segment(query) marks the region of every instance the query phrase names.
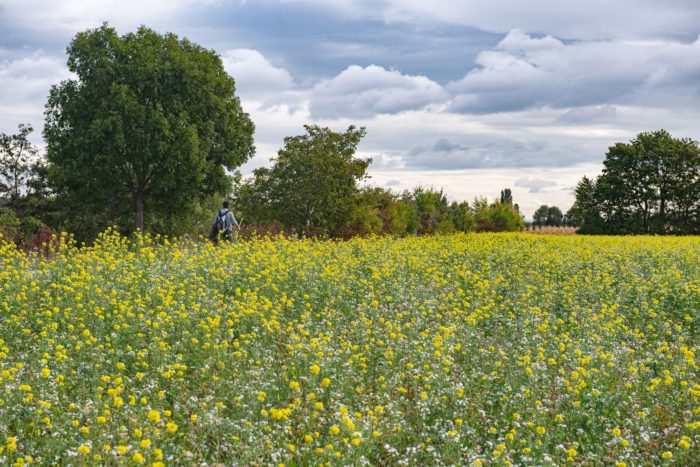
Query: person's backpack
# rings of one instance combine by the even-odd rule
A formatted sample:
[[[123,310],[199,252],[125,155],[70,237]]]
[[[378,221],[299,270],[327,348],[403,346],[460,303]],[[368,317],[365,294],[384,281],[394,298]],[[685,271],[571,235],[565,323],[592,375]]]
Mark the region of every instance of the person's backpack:
[[[229,211],[227,210],[219,210],[217,216],[216,226],[218,231],[225,231],[226,217]]]

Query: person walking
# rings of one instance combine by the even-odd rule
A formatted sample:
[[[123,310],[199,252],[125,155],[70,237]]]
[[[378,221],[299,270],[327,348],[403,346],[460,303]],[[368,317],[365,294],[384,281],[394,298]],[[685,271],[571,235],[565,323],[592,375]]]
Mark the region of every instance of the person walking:
[[[229,202],[225,200],[222,204],[222,208],[218,210],[215,216],[210,237],[211,240],[216,244],[220,238],[226,241],[233,241],[233,227],[240,230],[240,227],[232,211],[229,210]]]

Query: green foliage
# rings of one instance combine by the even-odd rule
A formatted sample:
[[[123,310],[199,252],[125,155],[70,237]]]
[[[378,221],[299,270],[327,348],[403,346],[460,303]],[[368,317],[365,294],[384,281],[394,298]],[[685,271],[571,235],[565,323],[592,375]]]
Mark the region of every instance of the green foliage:
[[[582,233],[637,234],[700,233],[700,149],[697,142],[687,139],[676,139],[663,129],[655,132],[640,133],[629,143],[618,143],[610,147],[606,155],[603,172],[594,183],[584,178],[577,188],[575,202],[569,217],[580,225]]]
[[[525,225],[523,217],[515,207],[510,203],[503,203],[497,202],[489,205],[486,199],[481,198],[474,201],[474,215],[477,231],[484,232],[513,232],[522,231]]]
[[[56,221],[56,212],[52,196],[45,183],[46,165],[39,157],[37,148],[28,140],[28,136],[33,130],[30,125],[20,124],[18,133],[13,135],[0,133],[0,210],[0,231],[6,239],[24,247],[32,243],[32,239],[36,239],[41,229],[45,228],[45,222]]]
[[[348,233],[353,236],[365,236],[374,234],[378,234],[382,232],[383,224],[381,219],[379,209],[369,204],[356,204],[353,209],[350,217]]]
[[[450,232],[454,230],[454,224],[450,221],[448,224],[449,214],[449,203],[442,189],[439,191],[433,188],[417,187],[410,193],[403,196],[413,207],[415,211],[418,224],[418,233],[423,234],[430,234],[444,232]]]
[[[462,232],[470,232],[474,231],[476,226],[474,218],[474,213],[467,201],[461,202],[453,202],[450,204],[449,211],[450,218],[456,230]]]
[[[502,190],[500,194],[500,203],[505,204],[513,204],[512,192],[510,188],[505,188],[507,189]]]
[[[15,241],[20,233],[20,221],[13,210],[6,207],[0,206],[0,234],[4,240]]]
[[[52,87],[46,109],[45,137],[48,145],[49,181],[63,202],[71,208],[75,221],[69,226],[83,238],[89,238],[108,225],[116,224],[126,231],[150,224],[155,230],[178,231],[171,228],[213,195],[229,193],[231,185],[225,170],[237,167],[253,155],[253,124],[235,95],[234,80],[224,71],[220,56],[173,34],[160,35],[146,27],[122,36],[106,25],[77,34],[68,47],[68,69],[78,77]]]
[[[538,226],[542,226],[546,225],[549,210],[549,206],[545,205],[541,205],[533,214],[533,225]]]
[[[541,205],[535,212],[533,215],[533,225],[538,226],[561,226],[564,222],[564,216],[562,212],[558,207],[554,206]]]
[[[36,147],[29,142],[28,135],[34,130],[29,124],[20,124],[18,128],[19,132],[13,135],[8,135],[4,133],[0,133],[0,196],[8,197],[10,202],[14,202],[20,198],[26,181],[28,180],[31,170],[32,161],[36,159],[37,151]]]
[[[355,198],[355,205],[344,236],[355,235],[386,234],[400,236],[407,233],[414,214],[410,205],[400,198],[390,190],[379,187],[365,187],[359,191]]]
[[[347,224],[355,207],[355,196],[358,192],[358,182],[364,179],[371,159],[355,158],[357,146],[365,134],[365,129],[351,126],[342,134],[316,125],[305,125],[307,134],[285,138],[283,147],[273,161],[272,168],[256,169],[253,179],[242,183],[237,193],[237,205],[241,210],[241,214],[259,222],[277,220],[287,228],[305,234],[332,234]],[[366,217],[369,211],[361,215]]]

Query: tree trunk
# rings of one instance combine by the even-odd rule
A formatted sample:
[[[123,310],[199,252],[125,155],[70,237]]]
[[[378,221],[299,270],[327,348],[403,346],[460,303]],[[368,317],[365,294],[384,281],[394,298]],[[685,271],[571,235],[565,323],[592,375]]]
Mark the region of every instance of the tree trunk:
[[[144,228],[144,196],[143,192],[137,191],[134,196],[135,207],[136,221],[136,227],[143,232]]]
[[[665,229],[666,219],[666,194],[664,190],[660,190],[660,204],[659,208],[660,228],[660,232],[665,234],[666,227]]]

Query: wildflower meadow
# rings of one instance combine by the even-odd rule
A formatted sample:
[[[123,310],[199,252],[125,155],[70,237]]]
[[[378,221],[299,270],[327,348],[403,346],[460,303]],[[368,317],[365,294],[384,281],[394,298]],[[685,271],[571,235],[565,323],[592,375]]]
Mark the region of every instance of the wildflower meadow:
[[[696,354],[700,333],[700,239],[688,237],[597,237],[508,234],[461,234],[429,237],[353,239],[349,241],[261,239],[215,246],[204,241],[178,241],[146,236],[130,240],[108,230],[90,247],[79,248],[63,235],[46,255],[26,254],[9,243],[0,243],[0,463],[4,465],[319,465],[691,465],[700,459],[700,374]]]

